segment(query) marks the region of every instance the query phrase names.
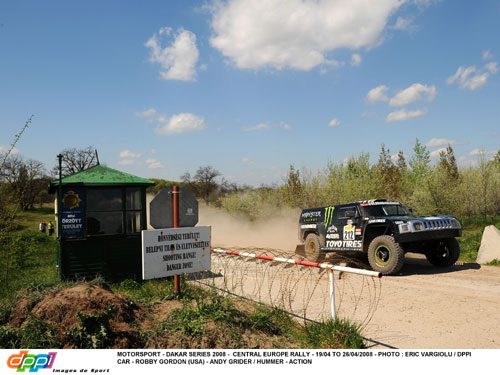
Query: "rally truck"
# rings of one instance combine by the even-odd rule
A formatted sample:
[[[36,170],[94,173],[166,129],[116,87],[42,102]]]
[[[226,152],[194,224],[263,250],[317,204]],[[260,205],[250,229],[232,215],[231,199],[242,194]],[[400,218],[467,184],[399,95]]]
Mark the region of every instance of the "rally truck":
[[[299,230],[299,240],[304,243],[305,256],[309,260],[315,262],[321,262],[328,252],[364,252],[372,269],[386,275],[397,274],[404,265],[404,256],[406,252],[423,253],[431,264],[442,267],[453,265],[458,259],[460,254],[460,247],[455,237],[461,237],[461,225],[456,218],[443,215],[421,216],[415,216],[399,202],[389,202],[385,200],[369,200],[323,207],[304,209],[300,215]]]

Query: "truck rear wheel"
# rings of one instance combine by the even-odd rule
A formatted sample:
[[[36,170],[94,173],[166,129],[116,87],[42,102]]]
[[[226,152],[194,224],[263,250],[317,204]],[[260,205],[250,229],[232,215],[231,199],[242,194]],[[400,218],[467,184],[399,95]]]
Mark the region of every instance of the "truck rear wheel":
[[[312,233],[311,233],[307,235],[305,243],[305,255],[308,260],[314,262],[319,262],[323,260],[325,256],[324,253],[321,252],[320,247],[320,243],[319,238],[316,234]]]
[[[458,242],[455,238],[449,238],[438,241],[434,248],[427,250],[425,254],[428,261],[435,266],[444,267],[450,266],[454,264],[458,259],[460,255],[460,248]]]
[[[368,249],[368,261],[373,270],[381,273],[384,275],[389,275],[394,274],[400,271],[404,264],[404,251],[398,243],[397,244],[392,236],[383,235],[374,238],[371,242]]]

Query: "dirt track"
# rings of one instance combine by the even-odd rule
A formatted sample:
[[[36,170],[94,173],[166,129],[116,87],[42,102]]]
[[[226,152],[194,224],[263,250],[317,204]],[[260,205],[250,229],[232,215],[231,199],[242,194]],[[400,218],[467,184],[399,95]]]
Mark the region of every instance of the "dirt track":
[[[336,273],[335,286],[337,313],[340,318],[347,318],[363,325],[362,335],[368,339],[368,347],[380,349],[395,348],[420,349],[430,348],[439,349],[459,349],[500,348],[500,267],[482,266],[473,263],[456,265],[446,268],[433,267],[422,255],[407,255],[405,267],[399,275],[384,277],[370,282],[367,278],[359,275],[345,274],[339,279]],[[292,311],[299,314],[304,305],[305,296],[309,295],[311,288],[305,285],[304,276],[298,275],[285,275],[286,270],[271,266],[266,272],[262,272],[265,268],[256,272],[245,270],[241,283],[248,289],[256,288],[267,293],[267,279],[279,275],[274,281],[281,278],[293,286],[294,291]],[[307,317],[314,320],[321,319],[330,316],[328,277],[320,276],[310,273],[310,278],[318,280],[313,297],[307,307]],[[245,263],[226,266],[226,274],[235,275],[240,267],[248,267]],[[271,301],[261,300],[267,304]]]
[[[381,295],[376,312],[364,332],[365,337],[372,339],[385,345],[372,343],[374,348],[383,348],[384,345],[401,348],[500,348],[500,267],[482,266],[475,264],[456,265],[445,269],[433,267],[424,259],[409,255],[401,275],[383,278]]]

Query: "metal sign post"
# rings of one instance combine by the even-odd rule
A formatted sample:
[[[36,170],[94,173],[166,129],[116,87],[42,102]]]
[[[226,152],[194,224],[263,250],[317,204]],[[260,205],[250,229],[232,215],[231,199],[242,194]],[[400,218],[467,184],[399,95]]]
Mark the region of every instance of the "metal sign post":
[[[173,202],[173,227],[175,228],[179,228],[179,191],[177,186],[173,186],[172,196]],[[174,286],[175,294],[180,294],[180,278],[179,274],[175,274],[177,275],[174,275]]]

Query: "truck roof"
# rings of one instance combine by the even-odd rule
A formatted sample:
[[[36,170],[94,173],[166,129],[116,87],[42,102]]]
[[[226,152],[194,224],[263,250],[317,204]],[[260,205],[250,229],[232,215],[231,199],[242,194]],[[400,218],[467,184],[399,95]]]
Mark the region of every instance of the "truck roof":
[[[402,203],[395,201],[387,201],[384,199],[376,199],[374,200],[367,200],[333,205],[334,207],[339,208],[351,206],[363,206],[382,205],[399,205]],[[308,208],[303,210],[303,211],[307,211],[316,210],[320,208],[332,207],[330,206],[323,206],[325,207],[312,208]]]

